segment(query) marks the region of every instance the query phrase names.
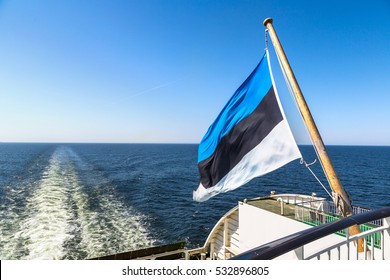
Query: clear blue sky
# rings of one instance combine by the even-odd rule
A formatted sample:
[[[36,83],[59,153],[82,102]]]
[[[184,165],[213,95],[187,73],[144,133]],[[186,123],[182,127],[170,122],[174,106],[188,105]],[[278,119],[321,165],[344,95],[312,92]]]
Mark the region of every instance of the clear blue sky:
[[[265,46],[263,20],[267,17],[274,18],[274,25],[326,144],[343,144],[390,145],[390,0],[352,1],[326,1],[272,0],[236,1],[126,0],[118,1],[108,0],[86,1],[0,0],[0,142],[145,142],[198,143],[227,100],[255,67],[262,55]],[[308,143],[308,138],[294,109],[278,66],[274,62],[273,67],[280,94],[298,143]]]

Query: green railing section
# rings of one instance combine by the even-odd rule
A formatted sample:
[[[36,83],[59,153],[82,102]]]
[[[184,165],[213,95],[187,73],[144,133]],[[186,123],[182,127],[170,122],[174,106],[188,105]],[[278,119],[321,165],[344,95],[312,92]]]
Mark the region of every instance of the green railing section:
[[[317,226],[323,224],[332,222],[340,219],[340,216],[333,215],[334,214],[304,206],[299,205],[295,205],[296,209],[295,213],[295,218],[300,221],[306,224],[313,226]],[[367,246],[372,246],[372,238],[374,242],[374,247],[380,249],[381,247],[381,234],[382,233],[378,232],[373,234],[365,237]],[[359,229],[363,232],[379,227],[372,224],[361,224]],[[343,230],[336,233],[337,234],[344,237],[346,236],[346,229]]]

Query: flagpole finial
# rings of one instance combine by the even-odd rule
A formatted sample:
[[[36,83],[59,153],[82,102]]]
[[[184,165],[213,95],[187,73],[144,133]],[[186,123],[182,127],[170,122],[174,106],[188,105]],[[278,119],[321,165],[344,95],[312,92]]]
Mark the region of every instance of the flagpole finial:
[[[271,24],[273,23],[273,19],[271,18],[266,18],[263,23],[264,26],[267,26],[268,23],[272,23]]]

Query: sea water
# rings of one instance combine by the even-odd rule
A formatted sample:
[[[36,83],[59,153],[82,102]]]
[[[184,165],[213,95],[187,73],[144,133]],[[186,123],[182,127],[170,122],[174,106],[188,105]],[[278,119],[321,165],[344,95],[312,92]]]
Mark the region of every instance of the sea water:
[[[193,144],[40,144],[0,143],[0,259],[87,259],[171,242],[186,241],[187,247],[191,248],[202,245],[213,226],[223,214],[236,205],[238,200],[267,195],[272,191],[280,193],[296,193],[311,194],[315,192],[319,196],[328,197],[327,193],[299,160],[294,161],[279,170],[255,179],[235,191],[218,195],[203,203],[193,202],[192,191],[197,187],[199,178],[197,167],[197,145]],[[355,205],[374,209],[390,205],[390,147],[344,146],[329,146],[328,150],[341,181]],[[311,167],[321,181],[326,185],[325,179],[311,146],[299,146],[307,163],[315,163]]]

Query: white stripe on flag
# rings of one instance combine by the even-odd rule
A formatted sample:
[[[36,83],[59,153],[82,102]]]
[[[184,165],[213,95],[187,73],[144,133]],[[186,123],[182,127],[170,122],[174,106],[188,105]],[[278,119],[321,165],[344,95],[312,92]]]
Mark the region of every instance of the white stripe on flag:
[[[281,167],[291,161],[302,157],[293,137],[286,120],[283,120],[276,126],[274,128],[257,146],[244,156],[240,162],[222,179],[213,187],[206,189],[201,183],[195,192],[193,192],[193,199],[200,202],[205,201],[218,194],[233,190],[245,184],[254,178],[264,175]]]

